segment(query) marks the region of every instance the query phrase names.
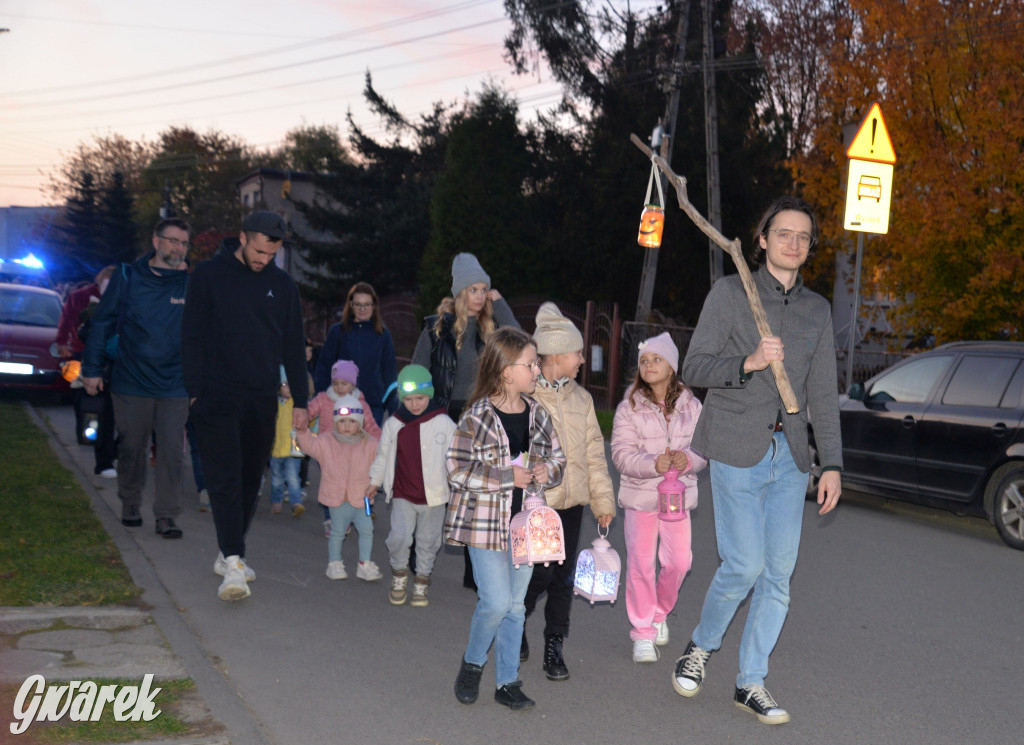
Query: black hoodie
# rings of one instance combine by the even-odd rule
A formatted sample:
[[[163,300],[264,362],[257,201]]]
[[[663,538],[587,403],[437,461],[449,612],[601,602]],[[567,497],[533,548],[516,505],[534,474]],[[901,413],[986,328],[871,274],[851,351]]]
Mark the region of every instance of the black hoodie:
[[[279,365],[284,365],[296,408],[307,408],[308,385],[305,361],[305,341],[298,289],[289,275],[272,263],[259,272],[252,271],[234,255],[239,241],[225,241],[216,256],[197,265],[190,279],[182,324],[182,366],[186,390],[192,399],[206,394],[275,396],[280,383]]]

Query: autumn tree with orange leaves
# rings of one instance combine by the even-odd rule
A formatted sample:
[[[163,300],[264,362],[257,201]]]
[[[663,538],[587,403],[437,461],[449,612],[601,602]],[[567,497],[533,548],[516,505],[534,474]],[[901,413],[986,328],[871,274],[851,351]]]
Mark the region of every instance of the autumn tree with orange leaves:
[[[881,291],[902,299],[894,320],[906,335],[933,334],[938,342],[962,339],[1024,339],[1024,4],[1018,0],[851,0],[849,25],[822,53],[829,55],[817,96],[823,107],[816,122],[812,146],[791,161],[803,194],[822,211],[823,243],[814,271],[830,265],[833,252],[849,250],[853,238],[842,229],[845,195],[840,184],[848,165],[840,135],[844,123],[860,121],[873,101],[879,101],[897,155],[889,233],[869,239],[864,257],[865,291]]]

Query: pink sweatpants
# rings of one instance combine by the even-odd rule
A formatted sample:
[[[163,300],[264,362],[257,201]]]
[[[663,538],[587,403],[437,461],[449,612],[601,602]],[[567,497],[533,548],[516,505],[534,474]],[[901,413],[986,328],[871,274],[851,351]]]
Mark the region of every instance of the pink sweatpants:
[[[627,556],[626,589],[625,593],[627,614],[632,626],[630,636],[633,641],[644,639],[654,640],[656,636],[655,622],[663,622],[676,604],[681,586],[692,564],[691,535],[690,518],[674,522],[659,520],[658,513],[625,509],[624,528]],[[661,571],[657,572],[656,563],[660,563]]]

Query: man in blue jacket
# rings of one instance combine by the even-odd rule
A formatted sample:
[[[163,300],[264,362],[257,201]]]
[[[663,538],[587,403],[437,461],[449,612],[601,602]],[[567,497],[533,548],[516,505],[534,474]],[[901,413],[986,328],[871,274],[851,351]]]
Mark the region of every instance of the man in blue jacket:
[[[109,339],[117,336],[117,350],[110,382],[115,420],[120,437],[118,445],[118,493],[122,503],[122,523],[132,528],[143,525],[140,508],[146,477],[150,436],[156,433],[156,494],[153,509],[156,533],[167,539],[180,538],[183,533],[174,521],[182,512],[183,434],[189,408],[181,367],[181,326],[188,280],[186,257],[190,247],[191,226],[184,219],[172,218],[158,221],[152,236],[153,250],[131,264],[123,264],[115,271],[92,320],[83,358],[82,381],[87,394],[94,395],[103,389],[103,364]]]

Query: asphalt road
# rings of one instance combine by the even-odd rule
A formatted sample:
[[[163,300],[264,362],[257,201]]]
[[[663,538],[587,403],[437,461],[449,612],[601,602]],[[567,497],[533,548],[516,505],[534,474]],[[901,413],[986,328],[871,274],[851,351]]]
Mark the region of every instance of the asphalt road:
[[[538,702],[535,710],[516,714],[492,702],[493,660],[485,668],[481,699],[471,707],[457,703],[452,690],[476,597],[461,586],[462,553],[441,553],[426,609],[388,603],[387,508],[380,504],[373,555],[386,577],[381,582],[331,581],[324,576],[327,549],[316,505],[300,519],[271,515],[264,500],[249,536],[248,561],[258,574],[250,600],[226,604],[215,597],[219,579],[211,569],[217,552],[211,515],[195,510],[194,491],[187,492],[183,540],[169,541],[154,535],[150,491],[143,505],[144,527],[122,528],[114,483],[91,476],[91,453],[74,443],[70,409],[40,407],[40,415],[52,423],[64,448],[99,493],[99,510],[154,607],[154,615],[214,713],[230,730],[232,743],[432,745],[576,743],[715,744],[729,743],[954,745],[1020,744],[1024,680],[1024,553],[1008,549],[984,521],[851,495],[834,514],[821,519],[812,502],[806,505],[801,553],[792,585],[792,608],[772,661],[767,686],[793,717],[790,724],[770,728],[733,706],[732,696],[745,604],[719,652],[712,656],[704,689],[695,699],[680,698],[669,684],[673,665],[697,621],[702,599],[717,564],[711,499],[706,478],[701,481],[699,508],[692,513],[694,564],[669,623],[672,639],[658,664],[633,664],[622,590],[614,606],[576,600],[565,652],[571,680],[547,682],[540,665],[543,621],[539,614],[527,623],[533,656],[520,670],[526,692]],[[612,524],[611,541],[625,562],[621,517]],[[357,550],[354,532],[342,551],[352,577]],[[596,536],[596,525],[588,514],[580,545]]]

